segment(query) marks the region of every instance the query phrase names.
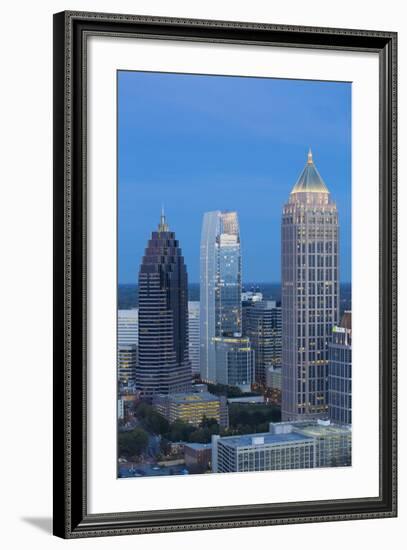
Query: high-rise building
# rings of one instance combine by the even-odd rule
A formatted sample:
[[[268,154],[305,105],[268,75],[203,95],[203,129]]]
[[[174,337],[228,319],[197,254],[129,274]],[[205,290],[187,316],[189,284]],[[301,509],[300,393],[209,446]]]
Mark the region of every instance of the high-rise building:
[[[339,326],[334,326],[332,333],[332,340],[329,345],[328,387],[329,391],[329,417],[334,423],[352,424],[352,336],[351,315],[351,311],[345,311]]]
[[[143,398],[151,399],[155,394],[165,394],[191,390],[192,374],[188,351],[188,288],[187,271],[179,244],[175,237],[175,233],[170,230],[162,212],[157,232],[153,231],[146,248],[139,272],[139,315],[138,362],[136,374],[136,385]]]
[[[138,308],[133,308],[129,309],[118,310],[117,327],[117,333],[118,345],[138,345]]]
[[[339,305],[339,232],[337,208],[315,165],[310,150],[307,162],[283,209],[282,222],[282,387],[282,420],[325,417],[328,412],[328,343],[331,337],[333,326],[338,325]]]
[[[263,300],[263,294],[259,289],[253,288],[250,290],[244,290],[243,288],[241,296],[242,303],[251,303],[258,302]]]
[[[242,335],[245,336],[247,335],[247,313],[248,309],[254,304],[263,300],[263,294],[258,290],[254,289],[249,291],[243,290],[241,295],[242,309]]]
[[[282,371],[281,367],[268,367],[266,370],[266,387],[270,389],[277,390],[281,393],[282,385]]]
[[[122,384],[126,386],[132,386],[135,384],[135,380],[137,364],[137,345],[133,344],[128,345],[124,344],[119,344],[118,349],[118,378],[119,384]]]
[[[265,386],[266,378],[266,372],[269,367],[281,367],[281,308],[277,306],[275,301],[264,300],[256,301],[244,309],[245,323],[245,331],[244,335],[249,338],[251,346],[255,353],[255,382]]]
[[[230,337],[224,336],[214,338],[215,347],[216,369],[215,379],[217,383],[238,387],[245,392],[250,392],[251,386],[254,381],[255,353],[251,348],[248,337]]]
[[[191,362],[192,372],[193,375],[200,375],[200,301],[188,301],[188,316],[189,338],[189,357]]]
[[[239,227],[237,213],[231,212],[212,211],[204,214],[201,238],[200,261],[200,337],[201,341],[200,356],[200,362],[201,378],[206,381],[216,382],[216,361],[214,341],[215,337],[227,336],[231,337],[241,334],[241,257]]]

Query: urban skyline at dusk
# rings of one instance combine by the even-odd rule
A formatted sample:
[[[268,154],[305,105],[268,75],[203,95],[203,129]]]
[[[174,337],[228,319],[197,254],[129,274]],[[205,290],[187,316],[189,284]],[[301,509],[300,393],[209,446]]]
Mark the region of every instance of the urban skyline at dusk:
[[[199,283],[199,246],[202,214],[207,211],[220,210],[237,211],[242,235],[241,244],[244,261],[242,268],[243,282],[280,282],[280,210],[310,146],[321,173],[328,178],[331,194],[341,213],[341,282],[351,281],[351,194],[350,187],[351,155],[351,131],[350,126],[351,88],[349,83],[343,83],[169,74],[119,71],[118,93],[119,150],[118,229],[120,235],[118,251],[118,275],[120,284],[135,284],[148,233],[147,229],[163,204],[168,219],[177,233],[188,269],[189,283]],[[259,249],[270,251],[261,260],[257,253]]]
[[[351,283],[344,304],[341,300],[343,274],[350,271],[350,177],[344,179],[334,195],[332,183],[338,175],[333,167],[317,161],[310,146],[286,189],[282,184],[286,175],[275,182],[272,176],[261,190],[246,183],[244,196],[234,192],[234,167],[229,165],[228,183],[214,187],[212,179],[196,196],[197,202],[192,207],[189,193],[199,169],[189,169],[189,180],[180,177],[168,196],[174,165],[164,163],[156,149],[157,165],[167,179],[158,185],[156,164],[150,165],[151,188],[126,181],[126,158],[130,153],[135,173],[144,167],[138,166],[134,138],[123,116],[119,96],[119,180],[118,207],[119,273],[135,264],[131,284],[123,285],[119,274],[118,297],[126,285],[128,310],[118,304],[117,367],[118,477],[133,477],[341,467],[352,465],[352,342]],[[203,143],[195,142],[191,149],[178,136],[191,110],[208,123],[214,112],[194,97],[184,108],[181,127],[161,123],[169,137],[168,148],[186,155]],[[217,81],[218,100],[233,81],[237,96],[257,79],[233,79],[225,84],[225,76],[209,81],[209,98]],[[156,119],[155,130],[145,138],[165,155],[169,152],[160,139],[161,127]],[[296,163],[294,138],[290,163],[283,132],[278,143],[285,149],[278,166]],[[326,127],[336,119],[317,94],[312,96],[319,104]],[[213,143],[220,126],[233,124],[226,111],[218,111]],[[292,81],[285,91],[306,94],[303,82]],[[128,232],[132,232],[131,264],[125,262]],[[150,107],[157,97],[175,91],[164,87],[154,91]],[[241,149],[240,154],[253,160],[257,153]],[[333,126],[347,143],[346,128]],[[191,89],[181,74],[177,87]],[[215,151],[205,144],[209,165]],[[288,104],[277,94],[279,108],[284,111]],[[262,137],[259,120],[253,136]],[[259,98],[257,88],[249,99],[255,103]],[[265,168],[253,169],[254,180]],[[242,139],[251,142],[249,127]],[[171,98],[176,112],[179,97]],[[344,226],[345,246],[340,231],[344,218]],[[328,138],[315,121],[319,135]],[[268,169],[273,173],[276,159]],[[286,82],[274,81],[277,88]],[[136,208],[137,216],[128,215]],[[227,164],[227,150],[222,158]]]

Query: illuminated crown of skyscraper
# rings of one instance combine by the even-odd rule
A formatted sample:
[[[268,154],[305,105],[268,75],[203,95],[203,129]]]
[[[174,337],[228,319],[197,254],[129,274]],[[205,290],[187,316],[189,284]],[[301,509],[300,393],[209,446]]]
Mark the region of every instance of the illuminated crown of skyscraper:
[[[310,148],[308,156],[307,162],[291,192],[291,194],[300,193],[329,193],[328,189],[321,177],[313,161],[312,152]]]

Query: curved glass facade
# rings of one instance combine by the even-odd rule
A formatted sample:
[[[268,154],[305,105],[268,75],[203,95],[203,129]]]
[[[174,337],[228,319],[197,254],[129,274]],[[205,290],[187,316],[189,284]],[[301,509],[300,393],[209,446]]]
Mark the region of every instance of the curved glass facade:
[[[200,270],[200,332],[201,344],[200,348],[201,374],[202,379],[208,381],[216,381],[216,355],[213,338],[224,336],[237,336],[241,334],[241,293],[242,289],[241,270],[241,254],[238,218],[236,212],[211,211],[204,214],[201,237]]]

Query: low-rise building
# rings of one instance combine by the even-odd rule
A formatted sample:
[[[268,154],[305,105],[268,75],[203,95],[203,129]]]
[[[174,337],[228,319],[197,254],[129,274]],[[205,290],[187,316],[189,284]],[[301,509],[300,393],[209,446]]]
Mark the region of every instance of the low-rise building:
[[[135,411],[137,405],[140,400],[140,392],[136,390],[135,386],[121,386],[118,395],[118,418],[123,419],[133,415]]]
[[[227,400],[228,404],[238,403],[239,404],[262,404],[266,401],[265,400],[263,395],[255,395],[251,396],[244,396],[229,398]]]
[[[203,472],[209,468],[211,460],[211,453],[212,447],[211,443],[184,443],[184,454],[185,464],[190,468],[194,468],[201,469]]]
[[[314,453],[314,442],[312,438],[297,433],[278,435],[265,433],[226,437],[212,435],[212,472],[241,472],[273,470],[309,468],[313,467]]]
[[[225,437],[212,435],[212,472],[240,472],[311,468],[322,467],[347,466],[351,464],[351,428],[331,424],[329,421],[316,421],[307,421],[276,423],[270,423],[270,431],[265,433]]]
[[[319,420],[303,420],[291,422],[270,423],[270,432],[278,434],[287,433],[299,433],[311,438],[315,441],[314,467],[351,466],[351,446],[352,434],[351,427],[333,423],[329,420],[317,419]]]
[[[195,392],[207,392],[208,390],[208,385],[204,383],[196,383],[192,385],[192,391]]]
[[[224,396],[219,396],[213,395],[208,392],[203,391],[201,392],[189,392],[169,394],[160,394],[154,397],[153,402],[153,407],[171,423],[177,420],[181,420],[192,425],[197,426],[201,423],[204,417],[217,420],[220,426],[224,427],[228,427],[228,415],[226,399]]]

